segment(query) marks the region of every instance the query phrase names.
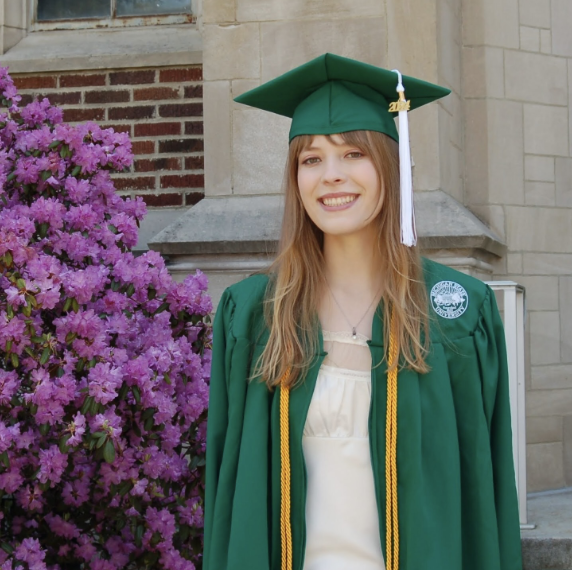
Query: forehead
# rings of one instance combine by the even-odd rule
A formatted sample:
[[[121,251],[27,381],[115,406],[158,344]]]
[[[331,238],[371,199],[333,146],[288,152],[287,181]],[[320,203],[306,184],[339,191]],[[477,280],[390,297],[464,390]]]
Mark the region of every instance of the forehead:
[[[309,136],[306,144],[302,147],[301,152],[310,150],[321,149],[326,148],[330,146],[343,146],[348,144],[344,138],[341,134],[334,134],[330,135],[317,135]]]

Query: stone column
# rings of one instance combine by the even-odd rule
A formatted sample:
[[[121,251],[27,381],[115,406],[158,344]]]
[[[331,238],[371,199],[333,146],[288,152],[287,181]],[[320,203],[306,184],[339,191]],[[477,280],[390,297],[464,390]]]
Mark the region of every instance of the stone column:
[[[24,38],[27,32],[28,16],[28,2],[25,0],[0,0],[0,55],[2,55]]]

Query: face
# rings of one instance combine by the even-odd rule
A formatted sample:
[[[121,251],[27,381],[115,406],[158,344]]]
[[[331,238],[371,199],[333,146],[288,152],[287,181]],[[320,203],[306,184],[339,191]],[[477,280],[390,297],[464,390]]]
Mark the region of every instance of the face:
[[[329,137],[318,135],[313,138],[309,146],[300,153],[298,160],[298,175],[297,180],[301,198],[306,211],[316,226],[326,234],[340,236],[362,233],[372,228],[371,224],[381,209],[381,185],[379,177],[370,157],[358,148],[345,143],[340,134]]]

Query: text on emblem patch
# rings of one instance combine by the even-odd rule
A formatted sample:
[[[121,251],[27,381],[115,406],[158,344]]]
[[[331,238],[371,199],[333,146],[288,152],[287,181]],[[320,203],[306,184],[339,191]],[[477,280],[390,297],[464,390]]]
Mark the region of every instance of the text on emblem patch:
[[[436,313],[440,316],[447,319],[454,319],[460,317],[466,310],[468,306],[468,295],[466,291],[462,286],[455,282],[449,281],[442,281],[435,284],[431,290],[430,297],[432,306]]]

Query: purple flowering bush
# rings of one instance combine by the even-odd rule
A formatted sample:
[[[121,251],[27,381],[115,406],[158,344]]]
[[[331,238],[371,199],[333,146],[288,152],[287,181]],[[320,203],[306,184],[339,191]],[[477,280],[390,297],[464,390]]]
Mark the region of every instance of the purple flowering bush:
[[[116,194],[109,173],[123,171],[133,162],[129,137],[90,123],[72,127],[63,123],[61,111],[44,99],[19,108],[20,98],[6,69],[0,69],[0,380],[0,568],[19,568],[32,570],[74,568],[100,570],[156,568],[190,570],[200,565],[203,517],[202,505],[205,423],[210,367],[210,303],[205,276],[198,272],[181,283],[172,281],[159,254],[150,251],[136,258],[130,251],[137,241],[137,225],[146,213],[143,200],[124,200]]]

